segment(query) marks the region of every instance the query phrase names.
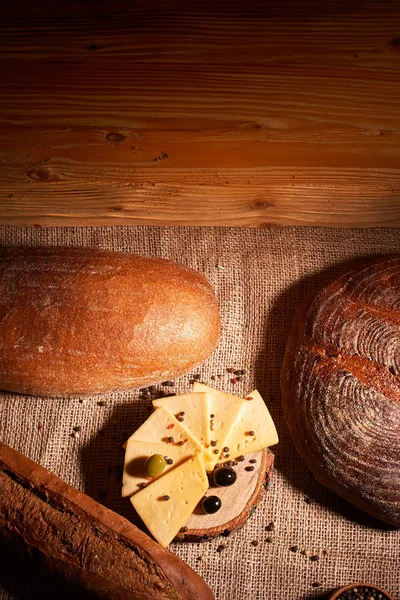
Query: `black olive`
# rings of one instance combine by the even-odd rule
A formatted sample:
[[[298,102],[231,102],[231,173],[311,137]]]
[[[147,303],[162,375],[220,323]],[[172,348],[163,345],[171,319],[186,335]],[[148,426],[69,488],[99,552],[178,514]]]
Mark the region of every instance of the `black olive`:
[[[237,476],[236,472],[232,468],[226,467],[220,467],[213,472],[213,481],[216,486],[223,487],[231,486],[236,482]]]
[[[204,497],[201,504],[202,506],[203,511],[207,514],[213,514],[217,512],[221,507],[222,503],[220,498],[216,496],[207,496],[209,497]]]

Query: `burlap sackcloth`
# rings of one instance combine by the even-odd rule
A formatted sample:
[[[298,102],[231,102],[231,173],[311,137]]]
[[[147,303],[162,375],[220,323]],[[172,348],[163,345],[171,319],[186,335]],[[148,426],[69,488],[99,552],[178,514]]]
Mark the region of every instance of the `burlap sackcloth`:
[[[354,258],[400,251],[400,229],[348,230],[301,228],[265,230],[209,228],[119,227],[41,229],[3,226],[0,230],[0,244],[5,245],[62,245],[89,246],[164,257],[183,263],[205,274],[215,289],[221,310],[223,326],[222,336],[216,352],[198,371],[203,381],[211,383],[210,375],[223,374],[214,384],[241,395],[257,387],[266,399],[280,435],[280,444],[275,448],[276,462],[269,490],[245,526],[239,531],[206,543],[172,544],[171,549],[203,576],[219,600],[267,599],[292,600],[323,597],[333,588],[355,581],[374,582],[400,598],[400,533],[377,523],[316,483],[296,452],[283,420],[280,401],[279,373],[287,336],[296,307],[307,292],[319,287],[324,281],[347,268]],[[96,499],[129,518],[134,517],[129,501],[120,499],[120,470],[123,459],[121,443],[148,415],[148,401],[138,399],[138,390],[87,399],[52,399],[27,397],[4,393],[0,396],[0,439],[32,458]],[[65,591],[34,573],[20,568],[3,554],[0,558],[0,598],[62,598]],[[227,370],[230,366],[247,370],[243,380],[234,386]],[[190,390],[189,376],[180,379],[172,390],[179,393]],[[274,531],[265,531],[269,523],[274,523]],[[217,553],[220,544],[227,546]]]

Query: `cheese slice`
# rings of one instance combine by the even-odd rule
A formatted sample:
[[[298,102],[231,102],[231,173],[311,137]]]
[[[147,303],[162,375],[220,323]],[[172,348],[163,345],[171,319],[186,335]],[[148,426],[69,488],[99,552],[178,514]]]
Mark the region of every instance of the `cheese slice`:
[[[165,408],[177,418],[179,417],[181,412],[185,412],[183,413],[181,425],[189,430],[191,433],[204,447],[209,448],[210,444],[209,404],[207,393],[202,392],[198,393],[184,394],[154,400],[152,404],[156,408],[162,406]]]
[[[192,456],[198,449],[190,447],[186,444],[182,446],[171,444],[158,443],[142,441],[134,439],[130,439],[127,444],[125,458],[123,477],[122,497],[129,497],[136,493],[154,481]],[[159,454],[173,460],[173,465],[166,465],[164,471],[158,476],[154,478],[148,478],[145,473],[144,468],[145,462],[150,456],[155,454]]]
[[[201,453],[197,454],[161,477],[136,494],[130,499],[133,506],[153,536],[163,547],[167,547],[187,521],[189,517],[208,489],[208,479]]]
[[[210,472],[218,461],[219,456],[226,444],[226,440],[234,426],[240,412],[246,401],[229,393],[220,391],[197,382],[193,384],[193,392],[204,392],[208,393],[208,397],[210,416],[210,431],[212,455],[212,459],[206,462],[206,468]],[[212,444],[216,441],[216,445]]]
[[[178,420],[167,410],[162,406],[153,412],[148,418],[130,437],[127,443],[132,439],[147,442],[161,443],[169,446],[174,445],[185,447],[192,455],[198,452],[207,452],[203,447],[190,433],[187,429],[183,428]],[[172,441],[168,440],[172,437]]]
[[[274,445],[278,443],[278,435],[273,420],[265,403],[259,392],[255,390],[248,395],[249,400],[246,400],[230,433],[225,440],[225,444],[229,449],[229,458],[233,459],[245,454],[257,451],[264,448]],[[230,459],[221,457],[219,462],[224,462]],[[255,434],[249,436],[249,431]]]

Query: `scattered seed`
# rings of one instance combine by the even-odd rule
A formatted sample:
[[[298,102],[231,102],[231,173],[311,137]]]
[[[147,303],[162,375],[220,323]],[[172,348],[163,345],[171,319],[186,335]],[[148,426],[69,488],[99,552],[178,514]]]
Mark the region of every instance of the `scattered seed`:
[[[234,373],[235,369],[231,367],[230,367],[225,370],[229,373]]]
[[[223,551],[226,547],[226,545],[222,544],[221,544],[217,547],[216,551],[219,553]]]
[[[235,459],[239,462],[243,462],[245,460],[245,456],[241,455]]]
[[[211,446],[215,447],[217,445],[217,441],[213,440],[211,442]]]
[[[246,374],[246,370],[242,369],[238,369],[240,370],[236,370],[235,369],[234,374],[238,376],[242,376]]]
[[[239,463],[235,460],[236,461],[229,461],[227,462],[232,462],[232,466],[237,466],[238,464]]]
[[[187,526],[183,526],[182,528],[181,526],[180,532],[184,533],[188,531],[188,527]]]
[[[319,561],[320,558],[319,555],[312,555],[310,558],[310,560],[314,562]]]
[[[265,528],[265,530],[270,532],[275,530],[275,524],[274,522],[270,522]]]
[[[233,466],[233,461],[229,460],[226,462],[226,466]]]
[[[168,441],[167,439],[168,443],[172,444],[173,442],[174,444],[174,438],[172,437],[168,437]]]
[[[230,456],[230,454],[228,453],[226,454],[224,454],[224,458],[229,458]]]
[[[319,582],[313,582],[312,585],[312,587],[317,588],[317,587],[321,587],[323,585]]]
[[[147,484],[145,483],[147,482],[141,482],[140,485],[142,488],[145,488]]]
[[[219,454],[219,450],[217,449],[216,448],[213,452],[215,453],[213,454]]]
[[[259,541],[257,540],[252,540],[251,544],[255,547],[257,547],[259,543]]]
[[[214,375],[213,376],[212,374],[211,379],[213,382],[216,378],[216,376]]]
[[[251,430],[251,431],[248,432],[249,437],[250,436],[254,436],[255,434],[255,432]]]
[[[255,459],[251,459],[250,458],[249,463],[253,464],[257,463],[257,460]]]
[[[323,556],[327,556],[328,554],[328,552],[325,548],[323,551],[322,549],[322,554]]]
[[[253,466],[246,466],[245,469],[247,471],[254,471],[255,469],[255,467]]]
[[[184,416],[185,414],[184,410],[183,412],[182,410],[180,413],[180,416]]]
[[[168,429],[172,429],[174,426],[174,424],[172,423],[168,425],[167,428]]]
[[[212,419],[216,417],[215,416],[214,414],[210,414],[210,418]]]
[[[274,543],[274,538],[272,537],[267,537],[265,541],[268,543]]]
[[[168,458],[167,457],[166,462],[168,465],[172,465],[174,462],[172,458]]]
[[[204,561],[204,555],[200,556],[198,556],[197,559],[197,561],[202,562]]]
[[[85,398],[81,398],[83,399],[79,399],[79,403],[85,405],[87,403],[87,399]]]
[[[72,438],[75,439],[79,437],[79,433],[74,431],[70,434],[71,439]]]
[[[295,545],[290,547],[290,551],[296,553],[298,551],[298,547],[299,546]]]
[[[301,549],[301,554],[305,556],[308,556],[309,552],[307,549],[303,549],[302,551]]]
[[[164,495],[163,498],[164,501],[168,501],[170,498],[170,496],[168,495]]]
[[[76,432],[81,432],[81,426],[77,426],[73,427],[73,430]]]
[[[182,440],[178,442],[178,444],[179,446],[183,446],[184,444],[184,440],[183,442]]]
[[[97,404],[99,407],[103,407],[106,406],[106,402],[104,401],[101,401],[97,402]]]
[[[228,448],[227,446],[223,448],[223,452],[229,452],[229,446]]]
[[[178,416],[177,419],[179,422],[183,422],[184,420],[185,419],[181,416]]]
[[[230,379],[231,384],[235,385],[238,381],[237,378],[234,378]]]

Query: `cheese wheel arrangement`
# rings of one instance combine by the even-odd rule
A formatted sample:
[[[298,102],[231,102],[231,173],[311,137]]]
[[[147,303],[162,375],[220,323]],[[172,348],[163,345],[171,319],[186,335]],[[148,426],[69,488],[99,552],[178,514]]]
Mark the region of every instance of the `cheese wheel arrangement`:
[[[192,393],[166,397],[153,401],[154,412],[127,441],[123,477],[122,496],[129,497],[133,506],[149,530],[164,548],[173,540],[200,503],[205,514],[217,511],[222,506],[219,496],[208,493],[210,472],[217,486],[233,485],[236,480],[236,472],[230,467],[223,466],[228,461],[258,451],[278,443],[278,436],[268,409],[259,393],[255,390],[244,399],[195,382]]]
[[[19,393],[48,396],[69,396],[95,394],[143,386],[180,376],[202,362],[213,352],[218,340],[220,327],[219,313],[213,289],[202,274],[182,265],[166,260],[123,253],[84,248],[45,247],[23,248],[5,248],[0,251],[0,310],[2,322],[2,333],[0,341],[0,388]]]
[[[392,257],[368,263],[332,281],[311,299],[306,300],[296,316],[289,338],[283,365],[281,382],[285,417],[297,449],[319,482],[331,489],[361,509],[390,524],[400,527],[400,257]]]

